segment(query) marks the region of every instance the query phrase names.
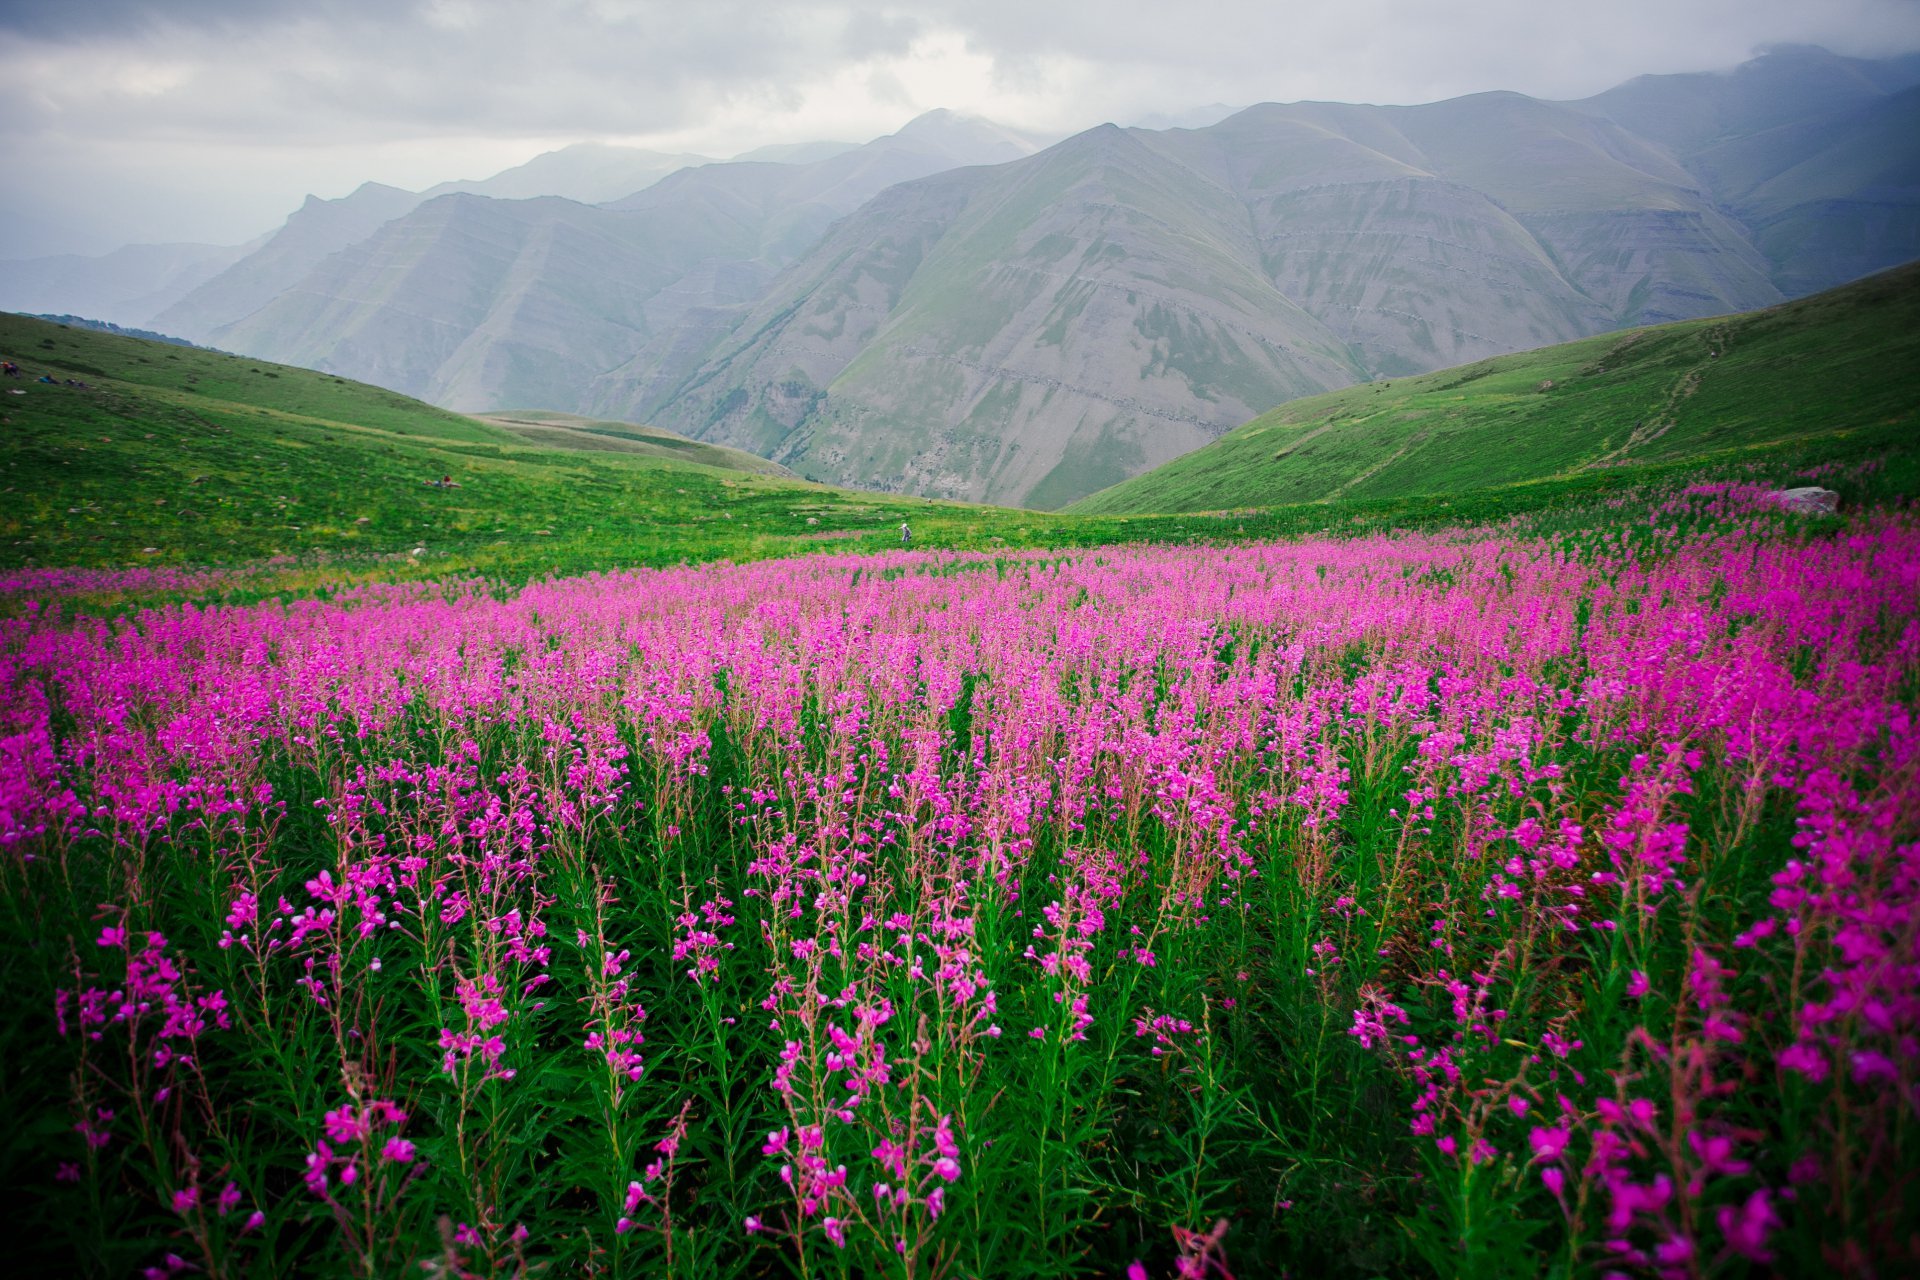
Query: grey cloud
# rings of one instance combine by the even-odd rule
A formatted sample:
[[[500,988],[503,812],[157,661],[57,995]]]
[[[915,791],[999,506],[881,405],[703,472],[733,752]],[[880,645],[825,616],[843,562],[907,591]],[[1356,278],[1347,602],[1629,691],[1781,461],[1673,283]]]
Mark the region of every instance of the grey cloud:
[[[379,138],[453,129],[527,136],[563,131],[639,133],[683,127],[719,101],[791,101],[796,84],[839,65],[906,50],[922,27],[918,20],[877,7],[733,2],[620,4],[591,0],[533,6],[493,0],[263,5],[205,0],[150,18],[151,6],[110,2],[95,23],[55,17],[55,5],[40,6],[0,30],[0,80],[13,108],[69,135],[78,130],[115,128],[143,136],[324,135],[349,127]],[[43,53],[80,48],[99,58],[148,59],[181,80],[165,93],[147,93],[102,76],[98,83],[32,75]],[[217,33],[196,28],[193,18],[216,25]]]
[[[0,8],[0,90],[25,117],[65,131],[114,127],[149,136],[312,135],[351,129],[376,138],[455,129],[517,135],[641,133],[689,128],[722,103],[792,104],[811,80],[907,51],[920,36],[949,31],[994,62],[1004,90],[1042,91],[1063,61],[1112,74],[1088,108],[1128,95],[1160,96],[1135,109],[1179,108],[1191,101],[1319,96],[1405,101],[1501,86],[1559,97],[1594,91],[1630,74],[1736,62],[1767,41],[1816,40],[1850,52],[1920,42],[1920,4],[1894,0],[1615,0],[1603,23],[1592,20],[1589,0],[1484,0],[1469,6],[1402,0],[1334,0],[1289,4],[1238,0],[921,0],[912,6],[847,0],[567,0],[534,5],[504,0],[65,0],[16,0]],[[78,45],[162,63],[182,81],[166,93],[129,90],[124,84],[35,81],[34,53]]]
[[[1767,42],[1816,42],[1847,53],[1883,56],[1920,48],[1920,2],[1892,0],[1613,0],[1597,15],[1592,0],[1290,0],[614,0],[0,0],[0,161],[14,173],[45,172],[44,156],[59,154],[67,171],[96,166],[89,190],[136,203],[147,175],[126,169],[129,147],[171,157],[236,189],[250,155],[466,141],[675,135],[693,149],[724,150],[726,141],[700,139],[715,120],[764,116],[768,136],[733,140],[737,150],[777,138],[813,88],[835,78],[866,87],[874,119],[835,131],[885,133],[915,106],[951,105],[999,115],[994,102],[932,103],[893,61],[929,36],[948,36],[991,62],[994,89],[1047,116],[1003,122],[1060,131],[1186,109],[1198,103],[1325,98],[1409,103],[1499,87],[1551,97],[1581,97],[1634,75],[1734,65]],[[50,190],[0,192],[0,204],[31,217],[81,196]],[[422,171],[419,186],[454,175]]]
[[[219,32],[276,26],[292,16],[303,15],[338,22],[384,20],[423,8],[426,0],[164,0],[10,0],[0,7],[0,33],[9,32],[47,39],[88,40],[149,34],[170,28]]]
[[[908,51],[915,40],[927,32],[927,24],[923,19],[913,15],[863,9],[855,9],[846,15],[840,47],[847,56],[862,60],[879,55],[900,55]]]

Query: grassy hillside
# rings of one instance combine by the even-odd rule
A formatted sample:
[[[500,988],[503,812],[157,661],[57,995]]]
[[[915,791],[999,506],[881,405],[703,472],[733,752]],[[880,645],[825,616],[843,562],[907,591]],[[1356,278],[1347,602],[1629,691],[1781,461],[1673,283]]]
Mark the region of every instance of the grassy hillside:
[[[524,428],[538,445],[501,426],[450,413],[389,392],[306,370],[0,315],[0,356],[19,362],[25,376],[1,392],[0,565],[232,564],[277,556],[394,567],[417,559],[430,569],[552,568],[770,554],[863,537],[897,542],[897,524],[910,516],[922,538],[944,531],[992,536],[969,509],[833,491],[799,481],[636,452],[646,429],[563,420],[572,425]],[[705,463],[738,456],[710,446],[695,447]],[[1032,523],[1025,513],[1006,512],[1007,535]],[[663,432],[653,448],[672,452]]]
[[[1920,263],[1802,301],[1745,315],[1628,331],[1512,355],[1416,377],[1380,382],[1284,404],[1203,449],[1081,501],[1070,510],[1088,514],[1207,511],[1346,499],[1391,500],[1450,494],[1726,453],[1756,446],[1866,432],[1895,441],[1911,435],[1920,416]]]
[[[829,488],[791,478],[766,461],[637,426],[532,411],[512,413],[508,426],[453,414],[387,391],[307,370],[0,314],[0,356],[19,362],[25,376],[0,391],[0,567],[248,566],[260,582],[281,586],[470,573],[505,576],[899,546],[898,524],[910,520],[916,546],[990,548],[1217,536],[1217,521],[1072,518]],[[762,473],[709,465],[735,460]]]
[[[694,463],[758,474],[794,478],[792,472],[777,463],[737,449],[695,441],[663,429],[647,425],[597,419],[550,410],[513,410],[477,415],[481,420],[501,427],[529,443],[574,450],[627,453],[651,458]]]
[[[468,417],[422,404],[402,395],[328,374],[203,349],[150,341],[11,314],[0,314],[0,352],[20,365],[25,379],[10,386],[31,391],[42,372],[95,383],[100,390],[186,406],[246,405],[255,410],[292,417],[355,423],[364,428],[451,441],[498,441],[509,437]],[[7,407],[17,418],[22,409],[44,407],[30,395]],[[121,384],[108,389],[103,379]]]

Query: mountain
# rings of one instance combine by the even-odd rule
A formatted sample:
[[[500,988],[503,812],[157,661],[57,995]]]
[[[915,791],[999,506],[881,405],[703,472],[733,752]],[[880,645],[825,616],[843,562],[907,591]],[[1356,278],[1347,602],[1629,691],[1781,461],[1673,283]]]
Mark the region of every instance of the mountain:
[[[530,161],[484,179],[442,183],[423,192],[421,200],[459,193],[480,195],[501,199],[525,199],[554,196],[589,204],[608,202],[639,191],[678,169],[715,162],[711,157],[682,153],[669,153],[598,143],[580,143],[537,156]]]
[[[1232,194],[1161,158],[1142,136],[1109,125],[1013,166],[957,172],[892,188],[845,222],[746,315],[729,344],[658,409],[678,430],[774,456],[812,475],[859,476],[864,483],[948,496],[1073,495],[1195,447],[1268,403],[1362,376],[1338,337],[1275,290],[1256,268],[1260,251]]]
[[[1156,131],[1162,131],[1175,128],[1194,129],[1211,126],[1243,110],[1244,106],[1229,106],[1220,102],[1173,112],[1155,112],[1133,121],[1131,127]]]
[[[1602,116],[1666,147],[1730,215],[1746,226],[1780,288],[1790,296],[1802,296],[1899,264],[1920,251],[1920,54],[1880,62],[1841,57],[1822,49],[1790,46],[1773,50],[1729,72],[1640,78],[1572,106]]]
[[[752,162],[759,161],[794,164],[805,164],[827,159],[858,148],[862,144],[834,141],[808,142],[764,145],[732,157],[735,162]]]
[[[407,214],[429,199],[451,194],[473,194],[499,199],[529,199],[551,195],[583,203],[597,203],[627,196],[686,166],[713,163],[706,157],[585,142],[550,152],[485,179],[445,182],[420,193],[368,182],[345,197],[328,200],[311,195],[280,229],[194,283],[135,319],[206,341],[290,289],[330,255],[367,239],[385,223]]]
[[[217,345],[282,362],[347,374],[458,409],[571,403],[596,373],[626,358],[648,329],[646,301],[717,257],[748,257],[758,248],[757,227],[736,209],[709,203],[669,203],[657,210],[615,211],[553,198],[506,201],[451,194],[427,202],[360,243],[329,257],[298,283],[246,318],[216,332]]]
[[[807,164],[736,162],[704,166],[675,174],[672,181],[610,203],[610,209],[654,208],[680,198],[688,189],[723,189],[763,207],[769,248],[787,257],[808,248],[828,224],[893,184],[964,166],[996,164],[1030,155],[1036,149],[1023,135],[978,118],[937,109],[914,119],[896,133]]]
[[[292,286],[329,255],[367,238],[379,227],[435,196],[463,192],[510,200],[552,195],[592,203],[628,195],[686,165],[711,163],[710,158],[588,143],[549,152],[486,179],[443,183],[420,193],[368,182],[344,198],[326,200],[311,195],[281,228],[244,246],[132,245],[98,257],[71,255],[0,263],[0,309],[24,312],[70,311],[127,324],[150,323],[200,340],[241,319]]]
[[[1920,263],[1805,299],[1754,313],[1631,330],[1291,402],[1229,433],[1207,447],[1084,499],[1070,510],[1098,514],[1227,510],[1339,499],[1399,499],[1419,495],[1459,495],[1496,486],[1560,479],[1640,464],[1670,462],[1786,440],[1868,433],[1910,440],[1920,420]]]
[[[1417,107],[1360,107],[1319,103],[1254,107],[1211,129],[1167,136],[1185,163],[1227,173],[1255,222],[1269,270],[1282,290],[1335,326],[1377,374],[1407,372],[1581,332],[1747,307],[1779,299],[1758,256],[1664,151],[1620,129],[1515,93],[1488,93]]]
[[[1841,115],[1776,129],[1763,136],[1732,139],[1699,155],[1695,168],[1709,175],[1726,205],[1751,229],[1756,247],[1769,260],[1775,281],[1791,296],[1822,289],[1907,261],[1920,246],[1920,155],[1913,142],[1920,135],[1920,88],[1911,88]]]
[[[1053,507],[1181,455],[1274,403],[1378,376],[1405,374],[1628,325],[1746,309],[1780,300],[1764,260],[1667,152],[1613,124],[1566,107],[1501,92],[1408,108],[1315,103],[1255,106],[1207,129],[1155,132],[1102,127],[1024,161],[896,186],[835,229],[740,319],[732,336],[683,382],[625,406],[626,413],[773,457],[815,478],[975,500]],[[593,388],[602,411],[624,405],[615,373]]]
[[[212,345],[346,374],[462,409],[490,409],[507,403],[578,409],[595,379],[611,370],[687,365],[725,329],[715,311],[759,297],[777,270],[813,244],[828,225],[894,183],[959,166],[1026,154],[1030,143],[987,122],[937,111],[884,138],[812,163],[730,162],[681,169],[643,190],[599,207],[558,199],[510,201],[457,193],[428,200],[319,262],[268,301],[203,334]],[[628,416],[585,406],[598,417]]]
[[[1729,70],[1638,77],[1596,95],[1566,105],[1610,119],[1639,136],[1655,141],[1685,161],[1727,139],[1762,134],[1774,128],[1849,113],[1920,83],[1920,54],[1883,60],[1855,59],[1812,46],[1777,46]]]
[[[698,367],[675,383],[657,371],[623,385],[618,370],[594,386],[593,405],[769,455],[821,480],[1047,508],[1157,465],[1225,430],[1244,409],[1372,378],[1399,377],[1595,333],[1762,307],[1920,255],[1920,116],[1915,115],[1914,60],[1871,64],[1810,50],[1780,50],[1733,74],[1646,78],[1582,103],[1554,103],[1498,92],[1405,108],[1322,103],[1261,104],[1201,130],[1095,130],[1026,160],[895,188],[853,216],[783,274]]]
[[[255,311],[290,288],[332,254],[367,237],[384,224],[416,207],[421,198],[418,194],[369,181],[345,197],[327,200],[312,195],[265,243],[170,306],[153,314],[150,327],[208,343],[225,327]]]
[[[23,312],[70,312],[128,324],[140,324],[232,265],[258,246],[220,246],[197,244],[136,244],[99,256],[65,255],[23,260],[0,261],[0,310]]]

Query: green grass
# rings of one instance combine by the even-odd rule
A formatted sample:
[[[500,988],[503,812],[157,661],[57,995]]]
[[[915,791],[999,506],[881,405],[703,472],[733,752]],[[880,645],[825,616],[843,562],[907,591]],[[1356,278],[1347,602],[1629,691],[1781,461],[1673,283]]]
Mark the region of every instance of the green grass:
[[[525,442],[568,450],[618,452],[671,461],[698,463],[723,469],[794,478],[793,473],[781,465],[734,448],[696,441],[655,426],[597,419],[551,410],[505,410],[477,416],[483,421],[501,427]]]
[[[118,390],[162,402],[194,407],[242,405],[280,415],[355,424],[365,429],[450,441],[505,440],[505,434],[465,416],[429,406],[397,393],[320,372],[201,349],[152,342],[0,312],[0,349],[20,365],[27,380],[12,385],[33,391],[32,379],[44,372],[94,382],[105,378],[123,385]]]
[[[306,370],[75,329],[17,316],[0,316],[0,352],[20,363],[26,378],[8,382],[0,415],[7,446],[0,468],[0,566],[240,565],[280,557],[350,578],[357,569],[382,577],[471,572],[509,575],[898,546],[898,524],[911,521],[916,545],[994,547],[1126,539],[1126,522],[1071,520],[1020,511],[831,489],[785,476],[710,465],[717,460],[777,473],[773,463],[640,427],[528,411],[511,413],[515,429],[446,412],[392,393]],[[87,382],[85,390],[32,381],[43,372]],[[458,488],[431,484],[447,475]]]
[[[1351,499],[1391,501],[1577,478],[1622,468],[1736,456],[1742,451],[1798,441],[1840,443],[1859,434],[1898,444],[1913,436],[1920,394],[1920,268],[1911,265],[1813,298],[1760,312],[1626,331],[1286,403],[1199,451],[1075,503],[1069,510],[1085,514],[1201,511]]]

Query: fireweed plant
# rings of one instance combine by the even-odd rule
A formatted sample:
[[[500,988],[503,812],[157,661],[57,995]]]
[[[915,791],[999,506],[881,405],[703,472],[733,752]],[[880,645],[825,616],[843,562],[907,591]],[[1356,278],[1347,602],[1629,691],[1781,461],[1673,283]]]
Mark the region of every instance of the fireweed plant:
[[[1809,523],[1736,483],[1677,490],[1614,527],[1481,530],[1207,548],[826,557],[535,582],[513,592],[466,582],[357,587],[328,599],[81,615],[50,604],[0,622],[0,876],[4,877],[6,1175],[18,1265],[56,1275],[1076,1276],[1889,1274],[1918,1264],[1920,1010],[1920,521],[1896,508]]]

